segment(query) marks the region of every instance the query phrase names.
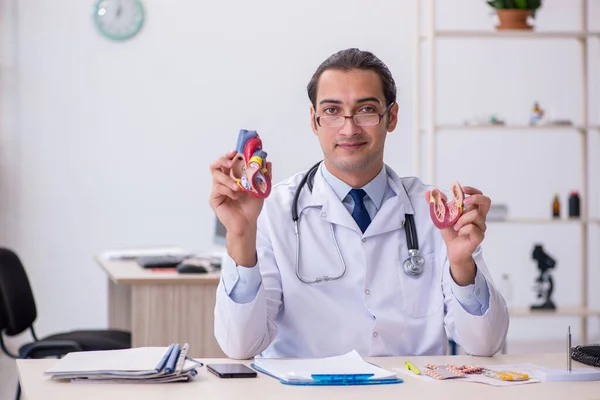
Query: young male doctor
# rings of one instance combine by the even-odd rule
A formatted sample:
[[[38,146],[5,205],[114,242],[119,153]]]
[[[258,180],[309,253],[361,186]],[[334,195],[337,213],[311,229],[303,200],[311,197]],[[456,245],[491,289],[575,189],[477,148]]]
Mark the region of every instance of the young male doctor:
[[[429,213],[429,188],[416,178],[401,178],[383,162],[385,136],[396,128],[398,113],[395,83],[388,68],[372,53],[349,48],[332,55],[320,65],[308,85],[311,125],[325,156],[312,181],[312,191],[306,183],[297,198],[298,243],[291,215],[295,194],[306,171],[273,186],[270,196],[264,201],[242,192],[228,175],[235,150],[210,165],[214,183],[209,203],[227,230],[227,258],[222,268],[222,278],[218,286],[215,311],[215,336],[225,354],[232,358],[271,357],[323,357],[343,354],[355,349],[363,356],[445,355],[448,341],[446,331],[470,355],[491,356],[501,349],[507,334],[509,319],[505,301],[494,286],[481,251],[490,199],[473,187],[462,187],[467,196],[463,215],[454,226],[441,230],[434,226]],[[413,276],[403,268],[404,259],[409,258],[407,222],[412,215],[417,234],[418,248],[424,259],[421,275]]]

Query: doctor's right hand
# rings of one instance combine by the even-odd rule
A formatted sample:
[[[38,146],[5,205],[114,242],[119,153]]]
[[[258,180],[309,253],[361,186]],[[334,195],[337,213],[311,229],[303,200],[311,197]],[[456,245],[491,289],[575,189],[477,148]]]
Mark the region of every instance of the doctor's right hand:
[[[252,267],[256,264],[256,243],[257,221],[265,199],[258,198],[242,191],[230,174],[232,163],[237,152],[233,150],[211,163],[210,168],[213,179],[212,190],[209,200],[210,207],[216,212],[217,217],[227,230],[227,251],[237,265]],[[267,161],[267,168],[271,174],[271,163]]]

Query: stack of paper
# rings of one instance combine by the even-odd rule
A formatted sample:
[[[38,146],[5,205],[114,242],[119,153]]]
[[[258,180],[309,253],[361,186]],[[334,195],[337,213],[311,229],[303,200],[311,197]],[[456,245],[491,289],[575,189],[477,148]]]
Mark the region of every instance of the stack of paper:
[[[354,350],[344,355],[320,359],[289,360],[277,359],[255,359],[252,366],[259,371],[279,379],[283,384],[298,385],[354,385],[396,383],[404,382],[394,373],[365,362],[357,352]]]
[[[101,253],[100,258],[108,260],[135,260],[140,257],[151,256],[175,256],[188,257],[193,255],[193,252],[187,250],[179,247],[148,247],[146,248],[111,250]]]
[[[79,352],[73,352],[68,354],[61,359],[51,368],[43,373],[54,379],[69,379],[73,381],[100,382],[125,382],[129,383],[150,382],[165,382],[186,381],[197,374],[196,368],[201,367],[202,363],[187,357],[188,345],[186,344],[182,347],[178,344],[173,344],[168,347],[146,347],[118,350],[114,350]]]

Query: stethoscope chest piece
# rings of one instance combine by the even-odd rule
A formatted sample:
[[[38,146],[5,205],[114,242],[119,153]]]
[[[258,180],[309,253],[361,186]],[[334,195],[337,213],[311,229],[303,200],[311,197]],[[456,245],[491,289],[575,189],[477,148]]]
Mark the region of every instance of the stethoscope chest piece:
[[[403,264],[403,269],[406,275],[413,277],[418,277],[422,275],[425,262],[424,258],[421,256],[419,250],[415,249],[409,249],[409,258],[406,259]]]

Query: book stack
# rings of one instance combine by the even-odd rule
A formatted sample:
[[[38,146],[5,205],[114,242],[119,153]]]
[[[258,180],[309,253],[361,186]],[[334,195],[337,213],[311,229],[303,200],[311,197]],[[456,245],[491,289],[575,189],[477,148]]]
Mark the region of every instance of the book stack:
[[[159,383],[186,381],[197,374],[197,368],[204,366],[201,362],[187,357],[189,346],[186,342],[182,347],[178,344],[172,344],[168,347],[144,347],[119,350],[89,351],[68,353],[43,374],[55,380],[69,380],[77,382],[82,382]]]

